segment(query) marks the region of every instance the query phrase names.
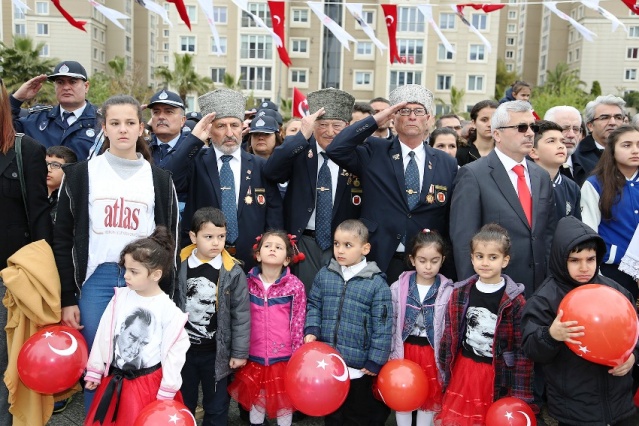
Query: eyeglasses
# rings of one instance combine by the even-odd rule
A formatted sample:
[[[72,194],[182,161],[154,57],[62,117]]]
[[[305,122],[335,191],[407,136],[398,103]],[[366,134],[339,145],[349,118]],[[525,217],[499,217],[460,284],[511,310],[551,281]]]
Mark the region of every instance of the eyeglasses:
[[[332,127],[332,129],[336,131],[340,131],[344,129],[346,127],[346,123],[339,121],[330,123],[328,122],[319,121],[321,122],[317,122],[317,127],[321,130],[326,130],[330,127]]]
[[[536,124],[521,123],[521,124],[509,126],[503,126],[498,128],[498,129],[502,129],[515,128],[520,133],[526,133],[530,127],[533,132],[537,133],[539,130],[539,126]]]
[[[591,122],[597,121],[606,122],[610,121],[613,117],[615,121],[623,121],[624,117],[624,115],[620,114],[611,115],[607,114],[603,114],[598,117],[593,118]]]
[[[577,126],[565,126],[563,127],[562,128],[562,132],[565,133],[569,132],[571,129],[575,134],[579,134],[581,131],[581,127]]]
[[[53,170],[56,170],[62,168],[62,164],[58,162],[46,162],[47,167],[49,167]]]
[[[416,116],[423,116],[427,114],[427,112],[425,108],[417,108],[413,109],[407,108],[402,108],[397,112],[402,116],[410,116],[412,112]]]
[[[452,129],[456,131],[461,130],[462,128],[462,126],[458,125],[456,126],[444,126],[444,128],[447,128]]]

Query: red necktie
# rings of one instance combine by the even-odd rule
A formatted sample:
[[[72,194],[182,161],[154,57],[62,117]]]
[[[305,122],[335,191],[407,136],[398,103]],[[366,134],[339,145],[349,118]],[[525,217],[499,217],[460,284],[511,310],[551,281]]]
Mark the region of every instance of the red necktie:
[[[525,214],[528,220],[529,225],[532,226],[532,197],[526,181],[525,175],[524,166],[519,164],[515,166],[514,165],[513,170],[518,176],[517,183],[517,190],[519,199]]]

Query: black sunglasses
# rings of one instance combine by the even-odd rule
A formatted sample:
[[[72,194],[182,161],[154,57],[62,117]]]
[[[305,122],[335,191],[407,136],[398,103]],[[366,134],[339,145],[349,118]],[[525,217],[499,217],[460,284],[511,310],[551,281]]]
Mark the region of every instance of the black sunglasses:
[[[520,133],[526,133],[529,127],[536,134],[539,130],[539,125],[533,123],[533,124],[522,123],[517,125],[499,127],[498,129],[502,129],[515,128]]]

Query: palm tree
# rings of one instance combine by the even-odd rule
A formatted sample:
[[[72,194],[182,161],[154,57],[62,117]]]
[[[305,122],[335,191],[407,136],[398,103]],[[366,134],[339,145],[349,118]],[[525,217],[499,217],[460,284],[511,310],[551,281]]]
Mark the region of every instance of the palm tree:
[[[189,92],[196,92],[200,95],[209,91],[212,86],[212,82],[210,78],[206,77],[200,77],[196,72],[193,63],[193,56],[188,54],[181,55],[176,53],[174,54],[175,60],[174,69],[172,72],[167,66],[161,66],[156,70],[155,75],[161,79],[165,87],[173,86],[181,98],[185,100]]]
[[[223,77],[223,86],[231,89],[240,91],[242,90],[242,86],[241,82],[242,78],[241,75],[236,81],[235,78],[232,74],[226,73],[225,73]]]
[[[448,103],[441,98],[435,98],[436,103],[449,108],[444,108],[446,113],[459,114],[462,110],[463,99],[465,95],[465,89],[459,89],[454,86],[451,86],[450,93],[450,102]]]
[[[577,70],[571,70],[566,63],[559,63],[554,70],[547,72],[547,78],[544,87],[545,91],[557,94],[563,94],[575,91],[576,90],[583,91],[582,87],[585,86],[585,82],[581,81],[578,76]]]

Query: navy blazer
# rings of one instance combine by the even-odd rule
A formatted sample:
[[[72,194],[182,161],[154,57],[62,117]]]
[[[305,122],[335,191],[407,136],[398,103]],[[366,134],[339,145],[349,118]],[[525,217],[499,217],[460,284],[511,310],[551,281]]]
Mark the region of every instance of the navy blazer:
[[[236,251],[236,257],[244,262],[244,269],[247,271],[255,265],[252,248],[255,242],[255,238],[269,229],[283,229],[282,199],[277,186],[274,182],[266,180],[263,171],[265,160],[241,150],[241,166],[240,187],[237,213],[239,229],[238,239],[235,243]],[[182,170],[175,180],[177,190],[184,190],[186,183],[188,190],[188,195],[185,209],[183,215],[182,228],[184,240],[188,242],[188,232],[190,228],[192,216],[197,209],[210,206],[221,209],[221,188],[216,156],[214,148],[201,149],[193,160],[190,169],[190,175],[186,180]]]
[[[575,180],[581,187],[585,180],[591,175],[601,156],[603,151],[598,148],[592,135],[588,135],[578,144],[574,154],[573,155],[573,159],[577,159],[577,161],[581,166],[583,170],[583,180]]]
[[[302,133],[297,134],[286,138],[283,144],[277,147],[267,161],[264,169],[265,177],[279,183],[289,182],[284,199],[284,221],[287,232],[294,234],[299,238],[305,229],[312,214],[315,209],[317,185],[318,161],[317,144],[313,136],[307,141]],[[363,196],[360,178],[340,167],[332,211],[331,236],[338,224],[345,220],[359,218]]]
[[[366,225],[370,233],[371,251],[368,257],[376,262],[383,272],[387,269],[397,247],[405,234],[409,243],[412,237],[425,228],[436,230],[448,240],[448,227],[451,195],[453,191],[453,184],[458,168],[457,161],[448,154],[424,144],[425,154],[424,174],[419,203],[413,209],[409,209],[405,186],[403,162],[399,138],[395,137],[391,140],[369,137],[378,127],[373,117],[369,117],[343,129],[327,148],[327,153],[337,164],[359,176],[366,192],[362,205],[360,220]],[[410,247],[406,247],[406,251],[410,253]]]
[[[503,272],[516,282],[525,284],[526,298],[530,297],[546,276],[548,258],[557,220],[552,182],[548,173],[532,161],[526,160],[531,183],[532,205],[532,229],[529,224],[508,173],[494,150],[489,155],[468,164],[460,169],[455,184],[455,191],[452,198],[450,221],[451,236],[458,278],[463,279],[475,274],[471,263],[470,242],[473,236],[484,224],[497,223],[508,231],[512,246],[510,253],[510,262]]]

